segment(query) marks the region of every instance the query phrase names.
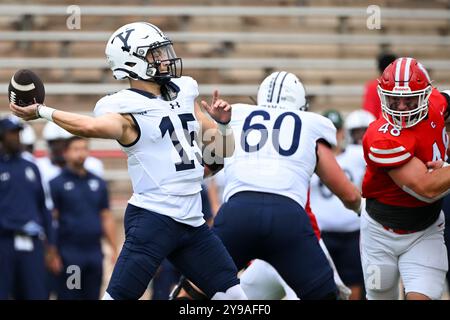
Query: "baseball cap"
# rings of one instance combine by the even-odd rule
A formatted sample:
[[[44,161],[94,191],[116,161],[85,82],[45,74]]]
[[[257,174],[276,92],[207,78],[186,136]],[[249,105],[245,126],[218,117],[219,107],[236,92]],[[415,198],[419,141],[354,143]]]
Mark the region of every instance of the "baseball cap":
[[[341,129],[343,126],[344,121],[342,116],[341,113],[336,110],[330,109],[332,110],[328,110],[323,113],[323,116],[327,117],[333,124],[337,130]]]
[[[10,131],[15,130],[22,130],[23,128],[23,126],[17,118],[10,117],[0,118],[0,132]]]

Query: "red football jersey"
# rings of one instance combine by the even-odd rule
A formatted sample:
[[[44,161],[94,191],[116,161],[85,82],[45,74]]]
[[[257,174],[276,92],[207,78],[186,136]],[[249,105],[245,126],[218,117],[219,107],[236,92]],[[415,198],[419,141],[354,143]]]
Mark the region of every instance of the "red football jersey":
[[[367,130],[363,139],[364,156],[367,164],[367,169],[363,181],[362,189],[363,197],[368,198],[373,198],[384,204],[407,207],[417,207],[429,205],[404,192],[388,175],[387,169],[399,167],[416,157],[425,163],[440,159],[445,160],[448,141],[443,114],[447,106],[446,99],[434,88],[429,99],[429,109],[427,117],[414,126],[406,129],[399,130],[391,125],[382,117],[372,123]]]
[[[368,82],[367,82],[365,86],[365,90],[363,98],[363,109],[372,113],[377,119],[381,117],[382,117],[381,112],[381,102],[377,91],[378,85],[378,79],[374,79]]]

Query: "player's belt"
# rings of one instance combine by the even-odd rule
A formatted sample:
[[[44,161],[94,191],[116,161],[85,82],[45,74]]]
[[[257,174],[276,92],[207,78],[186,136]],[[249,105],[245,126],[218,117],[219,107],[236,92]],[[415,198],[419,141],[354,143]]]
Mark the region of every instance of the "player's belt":
[[[402,235],[409,234],[417,232],[418,231],[407,230],[391,228],[384,226],[383,227],[384,229],[391,232]]]
[[[431,204],[421,207],[404,207],[381,203],[377,199],[371,198],[366,198],[366,210],[369,216],[384,227],[387,230],[399,234],[408,234],[424,230],[433,224],[438,218],[441,212],[442,206],[442,199],[439,200]]]

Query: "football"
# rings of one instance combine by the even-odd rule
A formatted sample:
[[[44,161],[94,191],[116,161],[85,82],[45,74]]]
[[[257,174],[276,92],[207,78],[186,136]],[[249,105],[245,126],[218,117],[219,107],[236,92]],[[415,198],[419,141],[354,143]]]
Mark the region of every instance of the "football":
[[[36,103],[44,103],[45,95],[45,90],[44,85],[42,81],[35,73],[30,70],[24,69],[19,69],[13,76],[10,81],[8,89],[8,93],[9,101],[17,105],[22,107],[30,105]]]

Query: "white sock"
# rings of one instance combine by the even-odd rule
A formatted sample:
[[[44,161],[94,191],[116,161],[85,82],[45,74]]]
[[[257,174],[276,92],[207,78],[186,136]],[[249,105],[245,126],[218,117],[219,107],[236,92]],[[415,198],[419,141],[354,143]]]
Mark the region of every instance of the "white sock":
[[[231,287],[224,292],[218,292],[213,295],[212,300],[248,300],[247,296],[245,294],[240,285],[236,285],[232,287]]]
[[[102,300],[115,300],[108,294],[110,293],[106,292],[105,293],[102,298]]]

